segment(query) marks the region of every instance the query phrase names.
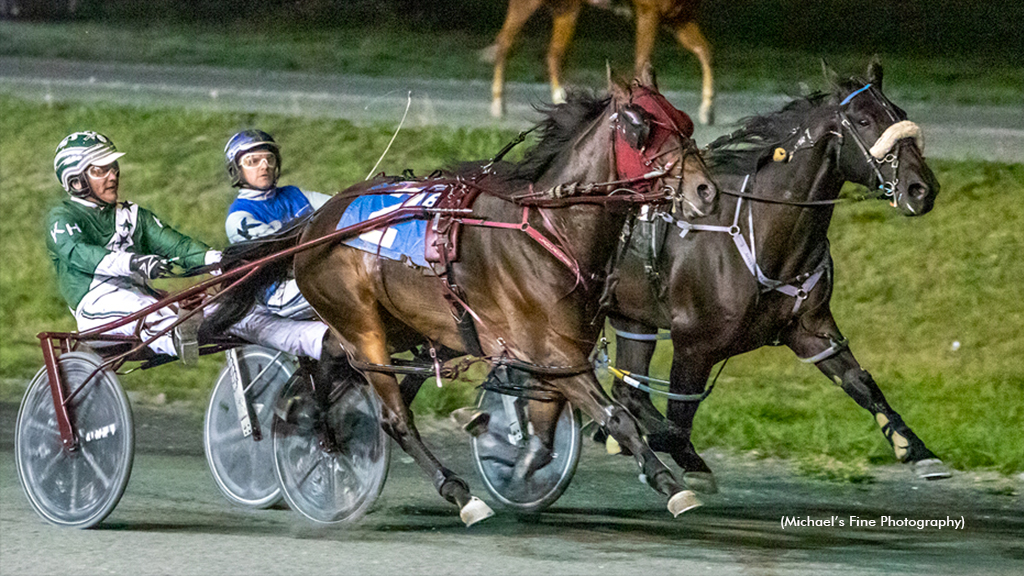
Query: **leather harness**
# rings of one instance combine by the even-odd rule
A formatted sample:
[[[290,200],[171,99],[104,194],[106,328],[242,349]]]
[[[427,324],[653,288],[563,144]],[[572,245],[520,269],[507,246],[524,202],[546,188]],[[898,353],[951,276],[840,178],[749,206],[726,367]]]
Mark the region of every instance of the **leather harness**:
[[[431,264],[445,289],[445,294],[467,353],[480,357],[484,355],[475,324],[482,321],[466,302],[465,294],[454,277],[454,264],[460,257],[459,242],[463,225],[503,229],[519,229],[539,244],[574,274],[577,286],[587,287],[588,281],[565,239],[544,210],[580,204],[619,205],[633,206],[679,199],[672,197],[680,191],[666,185],[656,191],[654,182],[665,176],[690,153],[698,153],[694,146],[666,151],[660,150],[671,137],[678,135],[688,140],[694,130],[690,118],[675,108],[659,93],[634,85],[630,103],[612,116],[612,161],[619,179],[607,182],[581,184],[574,182],[560,184],[548,190],[536,191],[531,183],[527,192],[507,199],[523,208],[520,222],[503,222],[471,217],[474,203],[487,190],[483,185],[490,172],[474,179],[446,176],[429,177],[429,188],[441,194],[429,210],[424,210],[424,216],[429,219],[424,242],[424,258]],[[538,366],[504,356],[499,361],[523,370],[549,376],[571,376],[592,369],[590,365],[555,367]],[[642,110],[650,134],[634,148],[629,129],[622,120],[623,109],[628,107]],[[659,163],[661,156],[679,150],[680,156],[666,164]],[[543,224],[540,230],[529,222],[533,211],[539,215]]]

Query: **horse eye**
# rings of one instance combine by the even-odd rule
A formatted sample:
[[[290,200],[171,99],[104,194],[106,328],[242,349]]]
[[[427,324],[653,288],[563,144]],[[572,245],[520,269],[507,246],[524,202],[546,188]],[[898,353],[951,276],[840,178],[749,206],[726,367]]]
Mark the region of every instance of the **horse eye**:
[[[858,120],[858,124],[863,127],[867,127],[870,125],[870,121],[866,119],[860,119],[862,120]]]

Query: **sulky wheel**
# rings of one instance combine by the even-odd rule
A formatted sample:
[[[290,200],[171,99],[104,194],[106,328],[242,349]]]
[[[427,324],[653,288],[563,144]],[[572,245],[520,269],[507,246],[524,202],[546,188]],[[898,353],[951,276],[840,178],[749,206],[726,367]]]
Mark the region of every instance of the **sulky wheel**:
[[[209,467],[217,485],[231,502],[247,507],[259,509],[272,506],[281,500],[280,487],[274,467],[273,443],[271,437],[274,405],[281,390],[297,369],[296,360],[289,354],[256,346],[246,346],[227,353],[235,354],[238,360],[238,374],[248,403],[258,423],[261,439],[257,441],[254,433],[244,434],[234,387],[234,371],[229,360],[217,379],[205,417],[203,443]]]
[[[309,379],[296,379],[282,394],[281,410],[274,419],[273,440],[276,471],[286,500],[290,507],[313,521],[324,523],[352,522],[362,517],[379,496],[387,476],[390,454],[390,441],[380,425],[381,404],[366,382],[360,378],[336,383],[327,408],[319,410]]]
[[[537,470],[521,485],[512,478],[514,462],[531,441],[527,419],[525,399],[505,395],[484,389],[478,399],[478,409],[490,416],[486,431],[472,438],[473,454],[478,471],[488,491],[506,508],[525,513],[539,512],[556,501],[568,486],[574,474],[579,459],[581,447],[581,430],[579,413],[566,402],[558,420],[554,441],[554,448],[551,462]]]
[[[73,430],[78,440],[77,449],[69,451],[63,446],[55,414],[49,379],[45,367],[39,371],[28,387],[18,414],[15,435],[15,457],[19,480],[33,509],[47,522],[63,527],[90,528],[101,522],[116,506],[124,492],[130,475],[134,452],[134,430],[130,404],[115,375],[107,370],[100,371],[86,384],[86,380],[103,361],[93,353],[70,352],[59,356],[58,365],[63,376],[66,398],[74,394],[68,405]]]

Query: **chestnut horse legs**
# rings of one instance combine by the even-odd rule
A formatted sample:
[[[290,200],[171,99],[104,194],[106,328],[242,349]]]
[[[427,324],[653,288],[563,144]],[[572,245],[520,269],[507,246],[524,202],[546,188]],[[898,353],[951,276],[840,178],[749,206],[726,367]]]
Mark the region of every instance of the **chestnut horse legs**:
[[[624,448],[634,455],[646,482],[655,490],[669,497],[668,509],[676,516],[685,511],[701,504],[694,493],[680,485],[668,468],[657,456],[644,439],[637,421],[628,410],[607,396],[592,371],[574,377],[551,380],[568,401],[590,417]],[[557,413],[552,417],[557,419]]]
[[[565,102],[565,91],[561,84],[561,63],[572,39],[583,0],[510,0],[506,18],[493,46],[488,49],[486,59],[491,59],[490,49],[493,49],[494,74],[493,78],[491,112],[494,117],[501,117],[504,113],[503,90],[507,58],[515,40],[530,17],[543,5],[549,4],[553,13],[552,35],[546,58],[553,104]],[[653,2],[649,0],[634,0],[636,31],[635,69],[638,73],[650,60],[661,23],[670,27],[678,43],[698,59],[702,72],[702,99],[699,111],[699,121],[708,126],[714,122],[714,87],[710,45],[695,21],[688,17],[693,7],[680,5],[692,4],[691,0],[679,0],[675,2]],[[687,15],[676,20],[664,20],[672,12]]]
[[[507,57],[515,40],[530,17],[544,4],[544,0],[510,0],[506,19],[496,39],[494,50],[494,76],[492,84],[492,99],[491,112],[493,117],[501,117],[504,113],[503,87]],[[560,69],[562,60],[574,34],[578,15],[581,7],[581,1],[571,1],[560,5],[558,10],[553,13],[553,29],[546,60],[551,86],[553,104],[565,103],[565,92],[560,83]]]

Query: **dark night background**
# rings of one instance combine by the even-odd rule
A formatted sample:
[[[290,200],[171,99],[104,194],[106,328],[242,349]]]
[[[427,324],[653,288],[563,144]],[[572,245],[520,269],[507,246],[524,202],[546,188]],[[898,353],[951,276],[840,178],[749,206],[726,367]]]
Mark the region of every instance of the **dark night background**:
[[[1024,1],[1009,0],[703,0],[698,21],[714,46],[733,42],[770,47],[867,51],[879,45],[908,54],[922,55],[959,53],[1004,59],[1004,63],[1024,61]],[[291,28],[342,28],[388,26],[443,31],[455,29],[491,35],[501,27],[507,5],[504,0],[37,0],[0,0],[0,18],[45,21],[157,22],[207,24],[246,21],[258,25],[259,20]],[[610,26],[622,26],[629,31],[630,24],[603,11],[585,8],[582,13],[577,35],[607,35]],[[551,20],[535,16],[526,30],[531,34],[545,34]]]

